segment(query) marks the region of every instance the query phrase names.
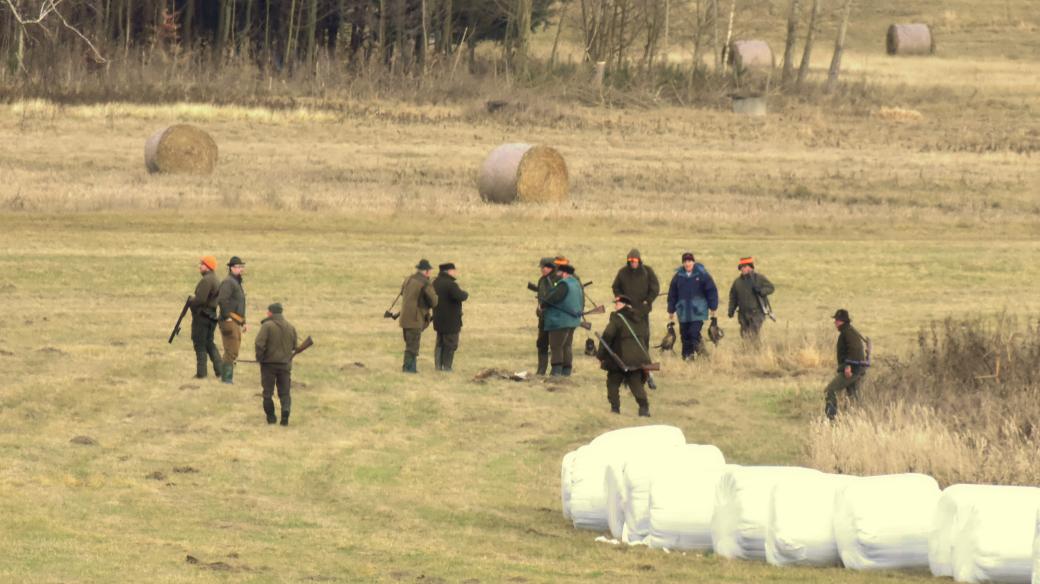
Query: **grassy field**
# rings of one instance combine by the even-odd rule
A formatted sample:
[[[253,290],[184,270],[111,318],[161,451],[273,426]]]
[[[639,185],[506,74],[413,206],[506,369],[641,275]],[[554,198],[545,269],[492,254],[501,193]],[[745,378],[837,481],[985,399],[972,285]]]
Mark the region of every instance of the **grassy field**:
[[[698,555],[669,554],[594,544],[595,533],[574,531],[559,513],[559,461],[565,452],[610,429],[639,423],[628,399],[620,419],[608,414],[602,375],[590,359],[580,358],[574,379],[561,384],[470,381],[484,367],[529,371],[534,366],[534,306],[526,286],[541,255],[567,253],[600,303],[627,250],[635,245],[666,281],[684,249],[693,249],[726,291],[739,256],[753,254],[778,289],[763,351],[741,348],[734,323],[711,359],[688,365],[665,355],[659,390],[651,396],[652,422],[678,425],[690,441],[717,444],[733,463],[805,464],[810,422],[819,415],[832,357],[831,312],[846,306],[882,356],[907,350],[921,325],[946,315],[1037,314],[1040,298],[1028,286],[1030,267],[1040,261],[1040,137],[1035,90],[1038,63],[1001,57],[881,60],[875,53],[851,54],[848,63],[872,85],[862,99],[830,106],[788,99],[766,119],[743,119],[714,109],[674,108],[613,110],[553,102],[520,91],[525,108],[498,117],[484,113],[479,104],[344,103],[335,108],[274,111],[234,107],[107,105],[63,107],[40,101],[0,106],[0,286],[6,306],[0,321],[0,362],[7,373],[0,394],[0,580],[13,582],[210,581],[618,582],[924,582],[924,575],[778,569]],[[165,343],[175,312],[195,285],[197,257],[209,253],[246,258],[250,316],[255,323],[267,303],[280,300],[299,331],[317,343],[296,365],[293,426],[273,429],[262,422],[257,372],[241,364],[236,386],[194,380],[189,338]],[[470,300],[455,374],[432,372],[432,335],[425,339],[419,378],[400,375],[400,332],[382,313],[417,259],[458,262]],[[493,145],[520,139],[555,145],[570,163],[574,200],[560,207],[494,207],[481,204],[473,188],[476,168]],[[212,178],[149,177],[141,161],[144,138],[171,121],[198,122],[221,146],[220,170]],[[655,337],[666,319],[660,306],[654,313]],[[94,446],[69,443],[81,434],[97,440]]]

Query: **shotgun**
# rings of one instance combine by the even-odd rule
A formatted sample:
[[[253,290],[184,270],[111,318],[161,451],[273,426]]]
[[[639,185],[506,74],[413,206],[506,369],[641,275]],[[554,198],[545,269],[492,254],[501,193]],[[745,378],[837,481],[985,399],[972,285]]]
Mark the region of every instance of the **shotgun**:
[[[311,336],[308,336],[294,351],[290,358],[291,362],[296,356],[310,348],[314,344]],[[240,363],[260,363],[255,360],[241,360],[241,359],[237,361]]]
[[[643,371],[645,373],[649,376],[649,372],[654,371],[660,371],[660,363],[652,363],[636,368],[629,368],[610,347],[598,333],[594,333],[600,344],[616,364],[620,367],[622,371],[626,373],[637,370]]]
[[[192,297],[188,296],[186,301],[173,328],[168,340],[171,345],[175,338],[180,332],[183,319],[187,313],[189,311]]]

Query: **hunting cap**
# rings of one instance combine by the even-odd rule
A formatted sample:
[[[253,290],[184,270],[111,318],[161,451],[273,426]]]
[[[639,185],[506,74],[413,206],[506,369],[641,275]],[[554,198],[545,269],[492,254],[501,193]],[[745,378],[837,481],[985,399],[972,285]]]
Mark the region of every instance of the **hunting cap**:
[[[444,272],[456,269],[456,267],[454,263],[448,262],[449,263],[444,263],[439,265],[439,271]]]
[[[268,311],[273,314],[283,314],[283,307],[281,303],[276,303],[268,305]]]
[[[215,270],[217,266],[217,259],[213,256],[204,256],[200,258],[200,263],[205,266],[211,270]]]
[[[636,260],[641,260],[641,255],[639,250],[633,247],[628,253],[627,258],[629,261]]]
[[[416,266],[416,269],[420,271],[433,270],[432,266],[427,259],[421,259]]]
[[[682,254],[682,260],[683,262],[688,261],[695,261],[694,253],[687,251]]]
[[[559,265],[558,270],[559,272],[573,275],[576,272],[573,266],[569,264]]]
[[[569,259],[562,255],[558,255],[553,259],[553,263],[557,266],[569,265]]]
[[[741,267],[748,266],[754,269],[755,265],[754,262],[754,258],[750,256],[744,257],[739,260],[738,265],[738,269],[743,268]]]
[[[244,266],[245,262],[241,258],[237,256],[232,256],[228,263],[228,267],[239,266]]]
[[[631,306],[633,304],[632,299],[625,295],[619,295],[615,297],[615,302],[619,302],[623,304]]]
[[[838,309],[835,313],[833,317],[834,320],[839,320],[846,323],[851,323],[851,318],[848,311],[843,308],[842,309]]]
[[[554,262],[554,258],[550,257],[542,257],[539,262],[539,267],[555,268],[557,266]]]

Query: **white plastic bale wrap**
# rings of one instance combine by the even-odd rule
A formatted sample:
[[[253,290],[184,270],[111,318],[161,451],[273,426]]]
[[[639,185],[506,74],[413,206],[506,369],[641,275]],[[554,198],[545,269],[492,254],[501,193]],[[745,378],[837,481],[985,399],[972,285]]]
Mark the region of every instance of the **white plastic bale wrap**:
[[[712,551],[712,519],[714,514],[716,489],[723,474],[737,465],[700,467],[690,466],[676,466],[665,469],[651,482],[650,501],[649,533],[645,540],[651,548],[688,551]]]
[[[1032,584],[1040,584],[1040,510],[1038,510],[1036,521],[1036,525],[1033,548],[1033,569]]]
[[[848,475],[822,474],[807,480],[803,477],[779,480],[773,490],[767,528],[765,549],[767,563],[778,566],[839,566],[841,561],[833,529],[833,501],[838,490],[850,481],[857,479]]]
[[[572,461],[570,499],[570,517],[576,529],[609,530],[607,510],[606,473],[608,465],[613,461],[622,460],[631,453],[643,453],[656,452],[663,448],[685,444],[685,438],[681,430],[671,426],[655,425],[615,430],[599,436],[589,444],[578,449]]]
[[[1040,507],[1040,489],[1017,487],[995,486],[977,494],[969,504],[966,517],[959,532],[954,536],[953,555],[953,576],[956,581],[973,583],[992,582],[1011,584],[1030,584],[1032,575],[1033,553],[1037,511]]]
[[[953,544],[969,514],[971,503],[974,498],[994,487],[988,485],[959,484],[944,488],[937,505],[929,538],[929,565],[932,575],[939,577],[953,577]]]
[[[577,450],[566,453],[561,464],[561,499],[563,515],[565,519],[571,519],[570,512],[571,482],[571,475],[573,467],[573,461],[577,453]]]
[[[727,470],[720,479],[716,489],[715,508],[711,529],[712,540],[715,553],[725,558],[764,561],[766,557],[765,542],[773,488],[781,480],[809,483],[823,473],[815,470],[797,467],[737,467]]]
[[[937,483],[932,477],[919,474],[902,474],[860,478],[840,488],[834,502],[834,532],[843,564],[852,570],[868,570],[918,568],[928,568],[928,541],[938,501],[941,493]]]

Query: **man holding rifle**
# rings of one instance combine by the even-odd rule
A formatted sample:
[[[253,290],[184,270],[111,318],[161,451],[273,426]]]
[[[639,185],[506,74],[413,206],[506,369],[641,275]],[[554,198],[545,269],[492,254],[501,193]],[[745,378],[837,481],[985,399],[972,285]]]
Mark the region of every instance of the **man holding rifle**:
[[[189,299],[188,303],[192,318],[191,336],[196,357],[197,369],[195,377],[200,379],[207,377],[207,356],[212,362],[215,376],[222,377],[223,367],[221,358],[214,341],[214,336],[217,325],[217,303],[220,282],[215,273],[218,261],[212,256],[205,256],[200,259],[199,270],[202,277],[196,287],[194,295]]]
[[[536,315],[538,319],[538,335],[536,341],[537,359],[538,357],[537,375],[544,376],[547,372],[549,364],[549,336],[544,327],[544,315],[546,306],[542,300],[550,295],[558,279],[557,274],[557,266],[552,257],[542,257],[539,263],[541,274],[537,284],[528,283],[528,289],[536,293],[538,300],[538,305],[536,309]]]
[[[620,388],[623,382],[627,385],[639,406],[638,415],[644,417],[650,417],[648,399],[644,385],[653,366],[637,331],[645,324],[645,317],[642,310],[636,310],[631,299],[623,295],[618,295],[615,300],[615,311],[611,314],[607,327],[599,338],[600,344],[597,356],[603,369],[607,371],[607,393],[612,413],[620,414]]]
[[[740,275],[731,286],[729,298],[728,313],[730,319],[739,311],[738,318],[742,337],[752,340],[757,341],[760,329],[767,317],[774,320],[768,297],[774,292],[774,286],[764,275],[756,272],[753,257],[745,257],[740,259],[738,266]]]
[[[581,285],[574,277],[575,268],[568,263],[558,266],[559,281],[551,289],[548,295],[539,297],[544,309],[543,330],[547,333],[551,357],[551,376],[571,376],[573,361],[572,347],[574,330],[581,325],[584,306],[584,295]]]
[[[297,349],[297,331],[283,316],[283,306],[279,303],[273,303],[268,308],[267,317],[262,322],[260,331],[255,340],[256,359],[260,366],[261,382],[263,393],[263,408],[269,425],[277,422],[274,405],[272,397],[276,387],[281,409],[281,426],[287,426],[291,408],[291,377],[292,359]]]

